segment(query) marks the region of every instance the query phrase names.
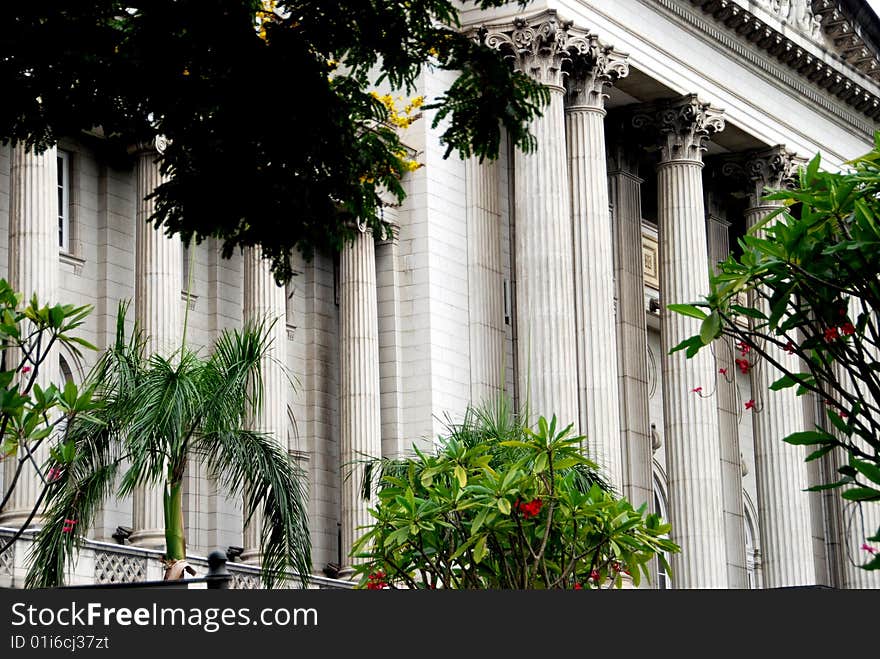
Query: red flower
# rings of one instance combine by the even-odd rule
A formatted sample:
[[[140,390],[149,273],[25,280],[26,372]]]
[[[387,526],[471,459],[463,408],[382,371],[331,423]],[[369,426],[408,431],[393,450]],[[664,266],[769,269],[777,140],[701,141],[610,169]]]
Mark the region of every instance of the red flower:
[[[722,375],[726,376],[727,374],[727,369],[725,368],[720,368],[718,372]]]
[[[372,590],[378,590],[386,588],[388,584],[385,580],[385,574],[382,570],[372,573],[368,577],[367,589]]]
[[[583,588],[583,586],[579,583],[575,583],[574,588],[574,590],[582,590]]]
[[[21,370],[22,374],[27,374],[31,371],[31,367],[29,366],[24,366]]]
[[[862,550],[866,551],[872,555],[876,554],[878,551],[877,549],[871,546],[866,543],[862,543],[864,544],[861,547]]]
[[[736,359],[735,362],[737,366],[743,374],[749,373],[748,372],[750,364],[747,359]]]
[[[753,399],[749,399],[745,404],[745,410],[749,410],[753,409],[755,405],[755,401]]]
[[[789,354],[794,354],[795,352],[795,346],[791,340],[789,340],[786,345],[785,347],[785,351]]]
[[[835,340],[839,338],[838,328],[834,327],[830,327],[825,329],[824,334],[824,338],[826,342],[830,342]]]
[[[614,561],[613,563],[612,561],[612,568],[615,572],[619,572],[621,567],[619,562],[618,561]]]
[[[692,393],[696,393],[698,394],[702,392],[702,387],[699,386],[691,390]]]
[[[599,570],[595,569],[593,569],[590,574],[590,575],[589,579],[597,583],[600,579],[600,574]]]
[[[750,346],[743,341],[739,341],[737,344],[737,348],[741,351],[741,353],[743,356],[749,353],[750,349]]]
[[[840,326],[840,332],[844,335],[851,335],[855,333],[855,327],[849,321]]]
[[[55,482],[61,477],[62,471],[59,467],[53,465],[48,471],[46,475],[48,482]]]
[[[543,504],[541,499],[535,499],[526,503],[518,501],[515,505],[523,515],[524,518],[536,517],[539,513]]]
[[[77,520],[73,519],[65,519],[64,524],[62,530],[63,533],[69,533],[73,531],[74,527],[77,523]]]

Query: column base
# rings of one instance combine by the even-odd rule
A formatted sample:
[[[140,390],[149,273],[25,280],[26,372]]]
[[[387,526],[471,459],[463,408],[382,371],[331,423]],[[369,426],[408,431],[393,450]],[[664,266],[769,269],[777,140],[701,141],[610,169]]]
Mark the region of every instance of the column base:
[[[32,510],[14,510],[3,513],[0,517],[0,527],[4,527],[16,529],[20,529],[30,516]],[[44,519],[42,515],[36,514],[28,524],[27,528],[32,529],[38,529],[43,526]]]
[[[132,545],[148,549],[159,550],[165,550],[166,546],[166,542],[164,529],[145,529],[134,531],[129,537],[129,541]]]
[[[246,564],[259,566],[262,562],[262,554],[259,548],[248,548],[243,551],[239,558],[238,562]]]

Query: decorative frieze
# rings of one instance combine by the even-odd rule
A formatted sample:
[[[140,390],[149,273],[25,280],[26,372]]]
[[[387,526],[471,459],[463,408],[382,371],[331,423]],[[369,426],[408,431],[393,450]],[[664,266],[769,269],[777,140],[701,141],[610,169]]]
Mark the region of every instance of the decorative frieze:
[[[795,38],[791,38],[735,0],[690,0],[716,21],[735,31],[740,36],[764,50],[813,83],[833,94],[869,117],[880,116],[880,98],[874,89],[867,88],[849,77],[833,59],[822,57],[827,46],[821,39],[822,33],[839,60],[874,83],[880,82],[880,56],[858,36],[859,32],[836,0],[759,0],[758,4],[786,25],[790,25],[816,44],[815,50]],[[672,11],[673,0],[661,0],[662,4]]]

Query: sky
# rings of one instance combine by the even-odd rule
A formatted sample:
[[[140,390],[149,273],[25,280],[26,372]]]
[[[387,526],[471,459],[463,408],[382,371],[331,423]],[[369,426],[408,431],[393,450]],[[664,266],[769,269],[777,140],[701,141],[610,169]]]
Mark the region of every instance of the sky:
[[[866,0],[869,6],[874,10],[875,14],[876,14],[880,15],[880,0]]]

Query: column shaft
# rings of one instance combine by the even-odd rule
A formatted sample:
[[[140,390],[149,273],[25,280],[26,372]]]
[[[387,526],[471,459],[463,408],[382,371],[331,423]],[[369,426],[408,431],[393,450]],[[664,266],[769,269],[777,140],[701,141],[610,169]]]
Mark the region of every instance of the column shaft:
[[[584,105],[567,107],[566,118],[568,154],[570,174],[574,264],[575,311],[580,429],[586,435],[591,457],[601,465],[615,487],[620,488],[624,482],[620,432],[616,327],[612,230],[609,206],[605,145],[604,110]]]
[[[748,575],[746,567],[745,537],[742,478],[742,465],[738,432],[739,420],[739,405],[736,387],[736,367],[732,357],[733,343],[728,339],[721,339],[715,351],[718,370],[716,381],[724,519],[728,584],[729,588],[748,588]],[[710,265],[714,268],[717,263],[727,258],[729,251],[729,223],[723,219],[710,214],[707,220],[708,242]]]
[[[33,295],[37,296],[39,305],[52,305],[62,302],[59,298],[58,253],[59,249],[57,159],[57,149],[53,147],[38,155],[19,146],[11,149],[9,237],[9,280],[13,289],[24,295],[24,304],[28,304]],[[18,526],[25,522],[43,490],[42,480],[30,462],[24,466],[2,518],[2,525]],[[52,349],[41,365],[35,383],[47,388],[52,383],[63,386],[58,380],[59,369],[57,352]],[[42,465],[48,455],[48,439],[33,453],[37,463]],[[18,460],[9,459],[5,463],[6,483],[11,482]],[[17,362],[19,355],[8,354],[7,359]],[[39,525],[41,517],[36,515],[30,524]]]
[[[262,383],[262,395],[261,406],[249,423],[251,429],[271,436],[287,451],[287,381],[283,366],[286,362],[286,306],[285,289],[277,284],[270,270],[270,263],[263,258],[260,248],[246,248],[243,257],[243,322],[255,324],[264,323],[268,331],[269,346],[261,361]],[[256,515],[245,528],[242,560],[246,562],[260,562],[260,537],[262,529],[261,521]]]
[[[758,500],[758,512],[762,543],[764,585],[769,588],[815,584],[815,573],[812,554],[812,534],[810,521],[809,496],[803,490],[809,486],[803,448],[784,443],[782,439],[792,433],[804,430],[803,406],[793,387],[771,392],[769,386],[783,374],[762,361],[753,366],[750,372],[755,408],[752,419]],[[793,372],[801,371],[798,358],[773,345],[766,345],[765,349],[772,358]],[[762,220],[774,207],[754,207],[746,211],[747,225],[752,226]],[[759,305],[767,312],[767,305]]]
[[[649,391],[647,357],[647,327],[645,311],[641,222],[641,179],[632,171],[626,171],[621,160],[610,175],[611,197],[614,209],[613,240],[616,256],[617,329],[621,440],[623,461],[625,465],[623,494],[636,506],[646,503],[653,510],[653,459],[649,414]]]
[[[466,164],[469,324],[470,350],[471,396],[472,403],[494,402],[503,390],[504,350],[505,331],[504,325],[503,274],[500,215],[498,193],[498,164],[493,162],[481,162],[473,156]]]
[[[537,139],[537,151],[527,154],[517,150],[515,156],[515,202],[517,209],[516,240],[517,349],[518,377],[521,404],[526,405],[532,420],[540,414],[550,419],[555,413],[561,426],[579,422],[575,336],[571,219],[566,157],[562,89],[551,86],[551,99],[542,117],[533,121],[530,129]]]
[[[689,360],[681,351],[670,355],[669,350],[685,339],[699,333],[699,321],[664,309],[661,316],[662,368],[665,430],[669,484],[669,511],[672,527],[671,538],[681,546],[681,553],[673,555],[674,585],[683,588],[725,588],[727,584],[718,419],[714,400],[691,392],[699,386],[708,391],[715,379],[714,361],[709,351],[705,349]],[[669,160],[658,167],[658,211],[660,232],[661,296],[663,304],[692,302],[701,298],[708,289],[708,263],[700,160]]]
[[[343,249],[340,259],[340,400],[340,433],[342,553],[343,561],[350,561],[349,555],[354,541],[365,532],[362,528],[372,522],[368,509],[373,504],[363,498],[361,492],[364,470],[360,461],[381,456],[381,414],[380,401],[375,250],[372,234],[368,231],[357,235],[354,241]]]
[[[155,210],[155,200],[146,198],[163,182],[157,162],[157,152],[151,148],[139,152],[136,168],[136,210],[135,309],[136,320],[147,338],[146,353],[168,356],[180,348],[180,338],[182,330],[182,254],[179,236],[167,237],[162,230],[156,230],[149,221]],[[131,543],[152,548],[163,548],[165,544],[163,490],[161,485],[136,488],[133,497],[133,528]]]

